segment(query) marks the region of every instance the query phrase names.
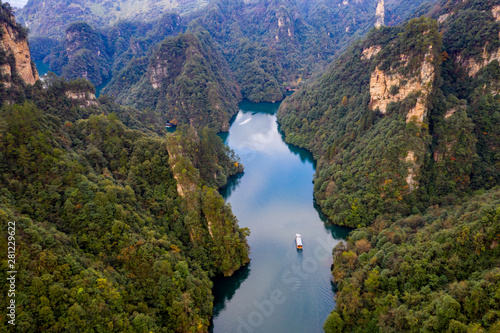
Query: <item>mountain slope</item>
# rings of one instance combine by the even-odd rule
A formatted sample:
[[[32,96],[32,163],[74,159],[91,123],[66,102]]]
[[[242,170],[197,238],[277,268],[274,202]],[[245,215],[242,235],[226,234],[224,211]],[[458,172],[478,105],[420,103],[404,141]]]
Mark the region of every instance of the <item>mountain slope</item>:
[[[377,0],[366,0],[353,2],[336,0],[295,1],[285,0],[234,1],[218,0],[209,4],[205,14],[191,22],[189,29],[206,29],[221,47],[241,86],[243,97],[255,102],[262,101],[272,102],[283,98],[284,94],[283,88],[287,85],[294,89],[303,80],[320,71],[350,42],[363,35],[378,21],[385,25],[385,16],[380,13],[397,12],[401,19],[410,13],[410,9],[423,2],[418,0],[400,1],[391,1],[385,6],[381,0],[381,8]],[[398,19],[391,19],[391,23],[397,23]],[[377,15],[377,5],[380,11]]]
[[[99,86],[102,82],[111,76],[110,69],[110,56],[104,41],[101,35],[93,30],[87,23],[74,23],[67,28],[64,40],[65,41],[52,50],[51,54],[46,59],[50,65],[50,69],[68,79],[85,78],[92,82],[95,86]]]
[[[353,46],[319,79],[284,102],[279,111],[278,118],[289,142],[308,148],[319,161],[315,184],[316,200],[326,214],[336,223],[355,227],[368,224],[379,214],[390,213],[406,214],[422,211],[429,204],[453,200],[468,191],[495,186],[500,180],[498,156],[499,141],[497,133],[499,104],[495,97],[498,92],[498,51],[500,47],[499,33],[500,29],[496,2],[469,1],[440,2],[434,7],[423,6],[418,13],[428,13],[440,22],[427,19],[413,19],[403,27],[383,28],[372,31],[365,40]],[[425,41],[435,36],[430,44]]]
[[[135,76],[137,82],[128,83],[129,87],[120,91],[117,96],[117,100],[121,103],[139,108],[149,108],[164,113],[166,118],[180,123],[189,124],[197,128],[208,126],[219,131],[227,131],[229,127],[229,120],[237,111],[237,104],[241,98],[239,90],[224,60],[207,33],[187,34],[189,33],[166,39],[159,47],[151,57],[146,69],[144,61],[141,66],[144,73]],[[137,68],[129,66],[123,70],[128,72]],[[131,76],[123,74],[123,78],[127,80]]]
[[[298,92],[285,101],[278,112],[278,118],[288,142],[308,148],[319,161],[315,183],[316,200],[324,212],[337,224],[355,226],[367,224],[378,214],[385,212],[406,213],[409,207],[402,199],[418,188],[420,171],[425,159],[426,151],[430,141],[427,115],[439,76],[441,40],[435,22],[427,19],[412,20],[405,27],[381,28],[371,32],[363,42],[356,43],[334,64],[328,72],[309,87]]]
[[[167,37],[184,31],[188,25],[188,32],[193,33],[208,31],[220,49],[239,83],[243,97],[255,102],[262,101],[274,102],[283,99],[285,95],[285,88],[295,88],[305,79],[323,69],[341,49],[354,39],[366,33],[376,22],[393,24],[406,17],[412,8],[422,2],[421,0],[389,1],[385,5],[383,1],[369,0],[351,2],[336,0],[315,0],[310,2],[283,0],[235,1],[218,0],[211,2],[203,11],[196,11],[175,19],[169,18],[175,14],[153,15],[154,21],[138,22],[121,21],[111,27],[89,20],[90,26],[99,27],[100,38],[107,44],[106,53],[110,59],[104,62],[100,54],[101,66],[89,66],[92,62],[90,53],[80,61],[87,70],[87,77],[102,77],[102,67],[111,67],[115,81],[109,86],[115,96],[122,85],[117,80],[120,71],[130,62],[132,67],[142,56],[151,56],[155,44]],[[61,74],[63,69],[55,64],[66,64],[69,58],[82,58],[81,54],[87,47],[65,49],[68,40],[64,40],[50,55],[51,69]],[[32,34],[31,37],[38,61],[45,57],[44,49],[50,49],[54,43],[49,32],[41,34]],[[72,73],[83,72],[74,63]]]
[[[116,117],[128,117],[118,105],[91,105],[83,109],[60,90],[66,84],[54,82],[48,90],[37,87],[29,91],[32,103],[7,105],[0,109],[0,161],[2,192],[0,196],[0,218],[5,225],[9,221],[16,221],[17,246],[22,252],[17,261],[17,269],[23,272],[17,279],[18,296],[17,325],[24,331],[45,331],[55,328],[65,331],[99,330],[103,327],[110,332],[163,331],[167,332],[206,331],[212,313],[211,276],[218,274],[229,275],[248,261],[248,247],[245,239],[246,231],[238,228],[236,219],[216,189],[230,174],[241,171],[220,139],[213,132],[205,131],[185,137],[179,133],[168,139],[126,128]],[[195,205],[178,192],[180,181],[175,179],[186,165],[195,188],[188,196],[198,198]],[[195,161],[206,159],[212,162],[200,168]],[[7,262],[2,260],[2,277],[6,278]],[[9,299],[2,295],[0,302],[5,308]],[[170,157],[170,150],[176,148],[181,153]],[[117,113],[106,116],[111,106]],[[181,170],[168,163],[174,159]],[[7,252],[7,244],[3,241],[0,247]],[[78,119],[82,115],[90,115],[89,119]],[[43,113],[34,103],[46,108]]]
[[[96,99],[93,85],[84,79],[68,82],[52,74],[30,86],[20,79],[16,91],[22,104],[10,99],[0,99],[0,220],[3,225],[15,224],[16,253],[14,265],[19,272],[16,276],[16,327],[23,332],[59,331],[154,332],[207,332],[212,313],[211,277],[217,274],[230,275],[249,261],[246,237],[248,230],[239,228],[236,219],[217,190],[233,174],[242,171],[243,167],[235,156],[212,130],[180,129],[165,139],[164,120],[155,112],[146,112],[120,106],[107,97]],[[11,298],[7,296],[7,285],[3,284],[0,303],[4,308],[11,304]],[[0,277],[5,280],[9,269],[7,260],[2,260]],[[24,30],[17,26],[11,27],[18,37]],[[7,316],[2,316],[2,327],[8,327]],[[7,252],[7,242],[0,242],[0,248]],[[25,61],[32,63],[28,50]],[[1,237],[9,237],[6,227]],[[127,128],[119,119],[134,129]]]
[[[38,74],[34,65],[31,60],[29,47],[27,37],[27,32],[23,27],[16,23],[12,9],[9,4],[0,2],[0,101],[8,100],[15,101],[17,97],[22,98],[22,93],[24,85],[28,84],[33,85],[38,79]]]

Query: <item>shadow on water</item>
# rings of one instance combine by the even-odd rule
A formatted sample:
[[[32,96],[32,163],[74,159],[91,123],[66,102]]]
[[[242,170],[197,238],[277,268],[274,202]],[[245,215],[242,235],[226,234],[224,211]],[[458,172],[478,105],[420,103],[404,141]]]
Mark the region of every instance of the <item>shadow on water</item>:
[[[110,82],[112,78],[113,77],[110,77],[108,78],[102,82],[99,86],[95,87],[96,91],[95,95],[97,96],[95,97],[99,97],[102,91]],[[106,93],[106,91],[103,92]]]
[[[282,137],[283,141],[284,142],[285,142],[289,149],[293,154],[298,155],[300,159],[303,163],[306,162],[310,162],[313,166],[314,170],[316,170],[317,163],[312,154],[312,153],[305,149],[292,144],[286,143],[284,134],[281,130],[279,124],[278,126],[278,130]]]
[[[221,138],[224,143],[228,142],[227,141],[228,135],[229,137],[229,132],[218,132],[217,135]],[[230,123],[231,124],[233,123],[234,119],[232,119]]]
[[[325,229],[329,231],[334,239],[346,239],[351,231],[355,229],[350,228],[333,224],[328,218],[321,210],[320,206],[317,204],[315,199],[314,198],[313,203],[314,207],[318,214],[321,220],[324,224]]]
[[[214,298],[214,302],[213,317],[215,317],[224,309],[227,302],[230,301],[240,286],[248,277],[250,273],[251,269],[251,263],[237,270],[231,277],[218,276],[212,279],[214,286],[212,291]],[[212,333],[214,328],[213,322],[212,321],[208,331]]]
[[[237,187],[238,187],[242,177],[244,176],[244,172],[230,176],[228,179],[227,183],[221,188],[220,188],[219,192],[222,196],[226,200]]]

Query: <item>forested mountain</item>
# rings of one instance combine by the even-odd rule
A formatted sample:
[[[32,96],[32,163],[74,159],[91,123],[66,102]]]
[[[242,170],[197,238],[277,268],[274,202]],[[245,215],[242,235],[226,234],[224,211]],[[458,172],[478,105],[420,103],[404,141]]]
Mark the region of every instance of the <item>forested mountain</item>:
[[[16,223],[16,329],[23,332],[61,331],[72,332],[207,332],[212,312],[211,277],[217,274],[229,275],[249,261],[246,237],[248,230],[239,228],[236,219],[217,191],[226,181],[227,177],[244,169],[237,158],[213,131],[206,129],[181,128],[165,137],[164,119],[158,113],[119,106],[106,95],[96,100],[94,86],[84,79],[68,82],[50,74],[43,82],[17,77],[10,91],[17,93],[10,99],[0,99],[0,220],[5,227],[10,220]],[[1,6],[1,24],[8,24],[17,37],[24,31],[16,25],[7,6]],[[1,307],[8,308],[7,284],[2,284]],[[1,279],[7,279],[7,261],[2,260]],[[7,317],[3,316],[0,330],[7,331]],[[7,253],[7,242],[0,242],[0,248]],[[3,81],[0,86],[5,87],[11,81]],[[7,227],[1,236],[7,239]]]
[[[401,27],[383,28],[372,31],[366,39],[355,44],[333,64],[330,70],[307,88],[295,94],[279,110],[279,119],[288,141],[310,149],[319,161],[315,187],[317,201],[324,211],[335,223],[354,227],[370,223],[377,215],[387,213],[405,215],[424,211],[428,205],[452,200],[465,192],[483,188],[490,188],[499,183],[497,147],[499,143],[497,134],[499,105],[495,97],[499,78],[496,52],[500,44],[498,38],[499,26],[493,5],[473,0],[460,3],[459,10],[448,7],[448,11],[456,10],[456,14],[443,21],[443,13],[439,24],[431,19],[415,19]],[[473,21],[474,29],[466,28]]]
[[[51,70],[68,78],[85,77],[97,85],[112,75],[112,81],[103,92],[117,96],[120,102],[134,105],[129,98],[123,98],[145,73],[163,40],[182,32],[199,35],[208,32],[212,38],[215,48],[220,50],[239,86],[243,98],[256,102],[262,101],[273,102],[282,100],[285,96],[285,88],[295,89],[305,80],[319,72],[351,41],[363,35],[375,24],[394,24],[405,18],[422,0],[388,1],[366,0],[353,2],[336,0],[323,1],[267,0],[245,1],[212,0],[204,9],[181,16],[169,12],[152,21],[121,21],[111,26],[88,20],[88,24],[75,23],[66,28],[63,40],[55,48],[51,33],[32,34],[31,43],[35,59],[49,62]],[[227,128],[224,117],[216,116],[214,122],[219,122],[214,128]],[[197,115],[199,108],[191,108],[195,112],[187,117],[181,117],[182,122]],[[26,9],[19,16],[24,18]],[[146,85],[140,85],[141,89],[147,89]],[[149,107],[157,107],[155,102]]]
[[[136,65],[138,59],[151,54],[150,48],[161,41],[167,36],[178,34],[185,29],[178,14],[165,14],[155,24],[146,22],[121,22],[108,29],[95,29],[85,22],[72,23],[66,29],[64,38],[59,43],[49,38],[30,38],[30,49],[35,60],[47,62],[50,66],[50,70],[69,79],[86,78],[97,86],[101,84],[103,80],[109,80],[114,73],[119,73],[130,61],[130,66]]]
[[[143,109],[148,108],[164,113],[166,118],[177,123],[190,124],[197,128],[208,126],[219,131],[227,131],[229,127],[229,120],[238,110],[237,105],[241,98],[240,92],[226,62],[214,44],[209,34],[201,32],[194,34],[188,33],[166,39],[152,55],[147,66],[144,62],[135,62],[121,71],[111,87],[111,92],[116,92],[118,102]]]
[[[209,4],[204,15],[190,22],[189,29],[206,29],[220,45],[241,86],[243,97],[255,102],[262,101],[272,101],[282,100],[285,86],[296,87],[302,80],[323,69],[343,47],[355,39],[362,36],[377,22],[385,25],[385,13],[396,13],[405,17],[412,7],[419,4],[423,1],[393,1],[384,6],[384,1],[368,0],[351,2],[338,0],[322,1],[317,0],[309,1],[279,0],[241,1],[217,0]],[[396,23],[398,19],[391,17],[387,22]]]
[[[441,42],[436,23],[429,19],[412,20],[406,27],[382,28],[372,31],[364,41],[356,43],[334,63],[329,71],[309,87],[298,92],[282,104],[277,116],[290,143],[309,148],[319,161],[315,181],[315,194],[317,202],[328,217],[338,224],[354,227],[369,224],[379,213],[408,214],[413,207],[419,209],[415,195],[420,187],[420,177],[427,147],[431,142],[427,114],[430,102],[435,94],[441,59]]]
[[[72,23],[85,21],[92,26],[105,28],[118,23],[121,21],[133,21],[146,22],[158,20],[163,15],[170,12],[178,12],[183,14],[198,10],[206,6],[209,0],[161,0],[151,1],[129,0],[108,1],[100,0],[65,1],[63,0],[30,0],[17,14],[19,22],[30,29],[31,34],[35,37],[47,37],[58,39],[63,36],[68,25]]]
[[[83,78],[87,79],[97,86],[111,76],[110,61],[110,55],[103,39],[101,35],[93,30],[87,23],[74,23],[67,28],[64,42],[53,49],[50,55],[47,59],[50,65],[51,70],[60,74],[65,78],[70,79]]]
[[[427,15],[392,28],[384,27],[372,30],[365,39],[353,44],[331,67],[328,72],[284,102],[279,111],[278,118],[288,141],[311,150],[319,161],[315,181],[316,202],[334,223],[360,228],[350,234],[347,244],[335,248],[333,274],[338,290],[336,307],[323,327],[328,332],[498,332],[500,323],[498,316],[499,258],[498,248],[500,223],[499,198],[499,96],[500,4],[496,1],[469,0],[465,1],[444,1],[421,7],[414,16]]]
[[[97,85],[112,77],[107,96],[95,97],[95,87],[85,79],[68,82],[52,73],[41,83],[29,55],[26,30],[14,22],[10,5],[0,4],[0,221],[16,221],[18,260],[17,328],[21,331],[206,332],[212,312],[211,277],[217,274],[229,275],[248,262],[247,230],[241,228],[217,190],[229,176],[242,171],[244,167],[213,131],[226,131],[242,97],[254,101],[281,101],[287,88],[299,90],[281,104],[277,117],[288,142],[309,149],[318,161],[314,187],[316,203],[333,223],[356,228],[346,243],[334,249],[333,275],[338,288],[337,306],[324,325],[325,332],[497,332],[500,328],[499,309],[500,175],[500,3],[496,0],[441,0],[420,6],[421,0],[237,0],[150,2],[138,9],[137,2],[42,2],[32,0],[21,14],[39,38],[31,45],[38,59],[46,58],[53,70],[67,78],[85,77]],[[166,120],[181,124],[175,134],[165,134]],[[303,79],[312,78],[333,60],[327,71],[304,86]],[[6,309],[8,299],[3,289],[0,304]],[[4,260],[0,278],[5,280],[7,268]],[[187,14],[164,13],[174,7]],[[366,37],[346,46],[371,29]],[[64,34],[56,45],[52,37]],[[57,14],[46,19],[48,9]],[[67,27],[62,20],[77,21]]]

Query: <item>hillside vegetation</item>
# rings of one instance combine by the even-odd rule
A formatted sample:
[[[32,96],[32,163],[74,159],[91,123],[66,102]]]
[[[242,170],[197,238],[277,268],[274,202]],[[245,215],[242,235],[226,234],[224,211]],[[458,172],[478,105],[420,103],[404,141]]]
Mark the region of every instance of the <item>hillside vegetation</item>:
[[[323,76],[285,101],[277,114],[288,142],[310,149],[319,161],[315,181],[315,199],[333,223],[359,228],[352,232],[347,242],[334,248],[333,277],[338,289],[335,308],[324,325],[325,332],[496,332],[500,330],[499,308],[500,268],[499,256],[500,224],[498,132],[499,124],[500,41],[499,4],[495,1],[468,0],[464,1],[442,1],[421,6],[412,19],[397,27],[373,29],[365,39],[351,46]]]
[[[500,142],[497,134],[499,105],[497,98],[499,77],[498,51],[499,47],[498,33],[500,28],[490,7],[480,1],[471,1],[458,4],[461,9],[441,23],[425,18],[411,20],[402,27],[382,28],[372,31],[366,39],[354,45],[333,64],[328,72],[305,89],[295,94],[280,107],[278,118],[289,142],[310,149],[319,161],[315,183],[315,197],[324,212],[337,224],[355,227],[369,224],[379,214],[399,214],[403,216],[424,211],[429,204],[452,202],[458,197],[468,192],[497,185],[500,180],[497,151]],[[474,27],[465,33],[459,32],[472,22]],[[487,53],[482,55],[483,46]]]
[[[237,105],[241,98],[240,92],[227,64],[215,46],[210,36],[206,33],[191,34],[187,33],[166,39],[153,54],[148,65],[139,63],[134,66],[129,66],[122,71],[123,76],[115,80],[115,87],[120,84],[121,90],[114,88],[118,93],[117,98],[118,102],[143,109],[148,108],[162,112],[167,119],[199,128],[208,126],[218,131],[227,131],[229,127],[229,120],[238,110]],[[129,74],[133,71],[135,82],[130,80]]]
[[[387,1],[385,5],[381,1],[369,0],[350,2],[338,0],[318,1],[263,0],[251,1],[235,0],[237,1],[214,0],[200,10],[185,15],[169,12],[153,15],[154,20],[122,21],[109,25],[88,20],[87,24],[77,22],[65,28],[61,41],[54,47],[54,36],[48,32],[32,34],[31,43],[35,58],[49,63],[52,71],[68,78],[86,77],[97,86],[112,77],[111,83],[102,92],[116,96],[121,103],[138,107],[146,107],[146,103],[136,101],[128,96],[150,96],[151,102],[147,106],[153,109],[159,106],[168,110],[168,117],[176,116],[181,123],[188,123],[200,115],[199,101],[207,98],[207,89],[198,97],[189,96],[191,107],[182,106],[183,112],[174,112],[172,97],[158,97],[142,79],[150,64],[157,65],[158,49],[166,50],[160,44],[182,32],[205,40],[207,32],[211,37],[210,53],[219,52],[227,64],[226,79],[237,83],[242,96],[234,95],[233,83],[229,84],[210,78],[213,74],[203,73],[205,64],[196,64],[191,72],[199,76],[202,82],[197,81],[189,74],[189,79],[204,86],[206,76],[208,82],[215,82],[218,86],[216,94],[228,99],[228,105],[222,106],[214,102],[217,98],[208,97],[208,102],[212,107],[202,111],[203,117],[211,121],[193,122],[194,126],[204,126],[210,123],[211,128],[227,130],[226,114],[231,114],[232,94],[238,99],[244,98],[254,102],[277,102],[285,98],[285,91],[299,87],[303,81],[319,73],[353,40],[363,35],[377,22],[395,24],[405,18],[421,0]],[[220,67],[220,61],[212,57],[216,63],[209,65]],[[219,105],[224,111],[214,110],[212,105]],[[381,4],[383,15],[375,10]],[[179,91],[179,87],[173,87],[173,91]],[[186,63],[178,66],[192,66]],[[184,61],[197,61],[190,58]],[[19,17],[25,17],[24,11]]]
[[[333,274],[339,288],[336,307],[324,325],[324,332],[498,332],[500,328],[500,270],[499,266],[500,250],[500,191],[498,187],[490,191],[468,199],[458,206],[439,207],[434,205],[423,215],[414,215],[394,222],[381,218],[376,220],[370,227],[358,229],[351,233],[348,244],[335,247]]]
[[[426,159],[427,147],[431,142],[428,119],[409,118],[408,114],[414,110],[424,111],[435,92],[435,83],[439,72],[441,40],[435,23],[427,18],[410,21],[405,27],[381,28],[370,33],[364,41],[355,44],[333,64],[328,72],[309,87],[298,92],[282,104],[278,113],[278,118],[288,142],[308,148],[319,161],[315,183],[315,197],[321,208],[334,223],[354,227],[370,223],[379,213],[408,214],[413,208],[420,209],[414,191],[418,192],[418,184],[408,178],[419,175],[420,166]],[[380,100],[374,98],[377,91],[381,93]],[[394,102],[387,104],[387,100]]]
[[[121,107],[107,97],[95,99],[93,85],[82,79],[68,83],[53,75],[30,86],[22,83],[16,88],[21,92],[15,104],[2,102],[0,110],[0,220],[5,227],[10,220],[16,223],[16,268],[18,272],[16,283],[16,329],[20,332],[152,332],[207,332],[212,313],[213,302],[211,277],[217,274],[229,275],[249,261],[246,237],[248,230],[239,228],[236,219],[217,191],[230,175],[242,171],[243,166],[212,130],[184,128],[165,138],[164,122],[159,114]],[[5,309],[8,303],[6,284],[2,284],[0,303]],[[1,278],[7,279],[7,261],[3,259]],[[6,317],[3,316],[0,331],[7,331]],[[1,242],[0,248],[7,253],[7,242]],[[189,186],[183,188],[184,180],[189,177]],[[6,227],[1,236],[7,238]]]

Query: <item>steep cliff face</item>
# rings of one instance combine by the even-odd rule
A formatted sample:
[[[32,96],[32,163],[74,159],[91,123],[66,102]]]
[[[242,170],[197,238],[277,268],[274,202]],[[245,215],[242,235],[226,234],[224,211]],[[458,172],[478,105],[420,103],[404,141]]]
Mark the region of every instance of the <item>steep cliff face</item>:
[[[90,92],[86,92],[67,90],[69,91],[65,91],[65,95],[69,98],[78,102],[79,106],[84,108],[86,107],[93,106],[97,106],[98,104],[95,94]]]
[[[487,51],[485,46],[482,53],[477,57],[464,59],[459,55],[455,58],[458,65],[464,68],[467,72],[469,76],[476,76],[478,72],[489,64],[494,61],[500,61],[500,48],[497,49],[490,52]]]
[[[422,18],[409,21],[405,27],[381,27],[369,34],[365,40],[353,46],[333,64],[329,72],[308,87],[296,93],[283,103],[278,113],[278,118],[289,142],[310,149],[319,161],[315,181],[315,200],[327,215],[336,223],[355,227],[371,221],[380,213],[394,213],[405,214],[424,209],[430,203],[441,203],[476,189],[490,188],[500,183],[500,159],[498,153],[500,148],[499,119],[500,105],[497,95],[500,90],[500,66],[498,59],[500,24],[498,18],[498,2],[475,0],[441,1],[434,6],[423,7],[415,16],[426,14],[436,20]]]
[[[25,84],[34,84],[38,79],[38,74],[32,63],[26,33],[23,28],[17,25],[14,17],[8,8],[0,4],[0,81],[5,88],[9,88]]]
[[[213,264],[217,272],[229,276],[249,261],[249,249],[245,239],[246,231],[239,228],[236,219],[220,194],[210,184],[203,181],[203,174],[211,175],[225,169],[226,173],[221,174],[222,183],[226,182],[228,176],[237,172],[242,172],[242,165],[228,158],[224,159],[221,153],[228,150],[214,132],[203,130],[198,133],[194,128],[185,126],[168,137],[168,143],[169,163],[176,181],[178,194],[185,200],[189,213],[185,223],[193,247],[199,251],[206,252],[206,256]],[[204,165],[195,165],[202,159],[212,160]],[[197,220],[202,222],[196,225],[190,221]],[[210,156],[202,156],[206,153]]]
[[[422,123],[427,113],[427,101],[433,87],[436,69],[434,65],[436,56],[432,50],[432,45],[429,45],[428,52],[424,55],[424,60],[415,71],[417,75],[404,76],[395,70],[392,70],[393,74],[389,74],[381,70],[377,66],[370,76],[370,93],[371,97],[370,106],[372,110],[378,109],[384,115],[389,104],[403,100],[412,94],[418,95],[416,105],[408,113],[406,117],[407,122],[414,120],[419,123]],[[412,60],[407,55],[401,54],[399,59],[406,65]]]
[[[32,0],[23,8],[17,14],[19,21],[29,28],[33,37],[50,37],[58,39],[62,38],[65,34],[66,28],[72,23],[85,21],[92,25],[104,28],[122,21],[152,21],[157,20],[165,14],[169,12],[178,12],[186,14],[207,6],[208,0],[163,0],[151,1],[127,0],[110,1],[102,0],[88,0],[74,1],[54,0],[50,1],[40,0]]]
[[[309,77],[325,69],[341,49],[345,47],[354,39],[366,33],[377,21],[391,25],[403,20],[412,8],[423,1],[417,0],[391,1],[365,0],[348,1],[339,0],[216,0],[209,4],[204,14],[191,24],[191,28],[206,29],[221,46],[228,61],[238,80],[244,98],[254,101],[263,101],[272,102],[280,100],[285,96],[283,87],[294,90]]]
[[[377,4],[375,15],[376,18],[375,27],[378,28],[385,24],[385,5],[384,0],[379,0],[379,2]]]

